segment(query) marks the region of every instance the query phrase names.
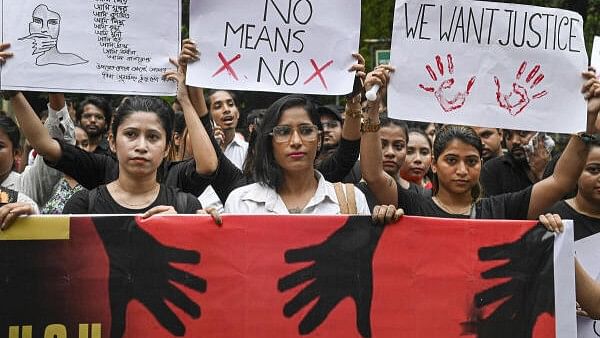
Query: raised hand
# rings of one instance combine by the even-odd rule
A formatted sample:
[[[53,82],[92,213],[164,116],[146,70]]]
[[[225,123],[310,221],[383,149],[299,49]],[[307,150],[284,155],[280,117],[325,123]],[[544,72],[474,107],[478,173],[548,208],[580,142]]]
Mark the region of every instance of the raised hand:
[[[587,123],[586,132],[592,134],[600,132],[600,80],[596,76],[596,71],[590,67],[590,69],[581,74],[585,81],[584,85],[582,87],[581,91],[584,95],[584,97],[587,101]]]
[[[541,98],[549,93],[545,90],[539,91],[534,94],[531,93],[536,91],[535,89],[544,79],[544,74],[540,71],[541,67],[539,64],[534,66],[525,78],[522,79],[527,67],[527,63],[525,60],[520,66],[516,73],[515,80],[512,84],[512,89],[508,94],[504,94],[501,89],[500,81],[497,76],[494,76],[494,80],[496,87],[496,97],[498,104],[501,108],[506,109],[511,115],[515,116],[522,112],[529,104],[532,100]]]
[[[509,280],[474,295],[473,317],[468,323],[463,323],[464,333],[469,334],[475,334],[480,338],[504,338],[508,337],[519,338],[531,337],[537,319],[542,313],[554,313],[554,284],[553,251],[554,235],[541,226],[535,226],[515,242],[479,249],[479,257],[481,261],[493,261],[497,260],[503,263],[482,273],[483,279],[494,279]],[[487,318],[483,318],[481,309],[498,301],[503,301]]]
[[[186,330],[184,325],[171,308],[167,305],[167,301],[182,310],[193,318],[199,318],[201,314],[200,306],[190,299],[177,285],[181,285],[202,293],[206,291],[207,285],[206,280],[174,267],[172,264],[199,264],[200,256],[199,252],[166,246],[159,242],[148,233],[138,226],[133,216],[105,218],[94,216],[93,221],[106,249],[110,263],[109,290],[111,313],[111,338],[118,338],[123,336],[126,324],[126,312],[129,302],[136,300],[144,305],[162,326],[175,336],[183,336]]]
[[[470,94],[476,79],[473,75],[467,83],[466,88],[464,92],[459,92],[452,98],[447,98],[447,91],[451,90],[455,83],[454,75],[454,63],[452,55],[448,53],[447,58],[447,68],[444,67],[444,64],[441,56],[437,55],[435,58],[437,71],[439,72],[440,77],[438,80],[438,75],[431,65],[426,65],[426,70],[432,80],[435,82],[442,80],[446,73],[449,78],[442,81],[437,87],[433,86],[426,86],[422,84],[418,84],[420,88],[427,92],[433,93],[438,101],[442,109],[446,112],[450,112],[458,109],[464,106],[466,99]]]
[[[364,337],[371,337],[370,315],[372,296],[372,262],[374,252],[383,231],[383,227],[372,225],[367,217],[349,217],[345,225],[330,236],[323,243],[298,249],[288,250],[285,254],[285,261],[289,263],[312,262],[313,264],[281,278],[278,283],[278,290],[283,292],[309,281],[309,284],[284,306],[283,312],[286,317],[291,317],[314,300],[318,299],[315,305],[302,320],[299,325],[299,333],[303,335],[313,332],[317,327],[321,325],[334,308],[344,299],[348,297],[352,298],[356,306],[356,321],[359,333]]]
[[[11,46],[10,43],[1,43],[0,46],[0,64],[4,64],[8,58],[12,57],[14,53],[7,51],[10,47]]]

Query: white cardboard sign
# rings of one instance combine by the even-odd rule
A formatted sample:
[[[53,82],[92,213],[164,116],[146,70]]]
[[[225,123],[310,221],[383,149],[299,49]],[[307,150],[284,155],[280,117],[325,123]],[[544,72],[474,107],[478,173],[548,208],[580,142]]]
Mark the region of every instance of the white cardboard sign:
[[[593,42],[592,52],[590,65],[594,67],[597,71],[600,70],[600,38],[599,36],[595,36]]]
[[[580,92],[582,83],[581,72],[587,69],[587,56],[584,42],[582,17],[576,13],[557,9],[479,1],[449,0],[434,1],[422,0],[396,0],[391,62],[396,69],[392,76],[388,97],[390,115],[399,119],[526,130],[571,133],[585,130],[586,104]]]
[[[583,267],[591,277],[600,282],[600,234],[597,234],[581,239],[575,242],[576,256]],[[600,321],[593,320],[582,316],[577,316],[577,338],[595,338],[600,337]]]
[[[190,37],[197,42],[201,53],[200,60],[190,65],[188,71],[187,84],[208,88],[334,95],[348,94],[352,91],[354,74],[347,71],[356,61],[351,55],[359,50],[361,0],[316,1],[312,0],[264,0],[256,1],[234,0],[191,0],[190,11]]]
[[[11,50],[15,55],[1,68],[0,87],[4,90],[16,90],[152,95],[175,95],[176,85],[172,82],[162,80],[162,72],[171,67],[168,57],[177,57],[179,52],[181,0],[151,1],[109,0],[81,0],[75,1],[53,0],[1,0],[2,41],[11,43]]]

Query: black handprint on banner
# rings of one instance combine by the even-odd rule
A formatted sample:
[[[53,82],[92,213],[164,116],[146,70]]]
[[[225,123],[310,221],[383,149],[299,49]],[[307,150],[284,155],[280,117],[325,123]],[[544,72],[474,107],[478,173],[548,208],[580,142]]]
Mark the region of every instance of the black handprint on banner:
[[[426,86],[422,84],[418,84],[420,88],[427,92],[434,93],[435,96],[441,108],[446,112],[450,112],[458,109],[464,106],[466,99],[470,94],[476,79],[475,75],[471,77],[466,86],[466,90],[463,92],[458,92],[451,100],[446,97],[448,91],[455,85],[454,70],[454,63],[452,54],[447,54],[447,71],[449,78],[442,81],[437,88],[430,86]],[[438,54],[435,58],[438,72],[440,77],[444,77],[446,69],[444,68],[444,64],[441,57]],[[430,64],[425,67],[431,79],[436,82],[438,81],[438,76]]]
[[[278,283],[278,290],[283,292],[309,281],[309,284],[284,306],[283,312],[286,317],[291,317],[314,300],[319,299],[315,305],[302,320],[299,325],[299,333],[303,335],[310,333],[320,326],[334,308],[346,297],[351,297],[356,305],[356,319],[358,330],[363,337],[371,337],[370,314],[373,288],[372,283],[372,263],[374,252],[383,231],[383,226],[373,226],[368,217],[349,217],[345,225],[330,236],[323,243],[298,249],[288,250],[285,254],[286,263],[313,262],[311,265],[281,278]]]
[[[545,77],[543,73],[540,71],[541,67],[540,65],[535,65],[526,77],[524,83],[521,79],[527,67],[527,63],[525,60],[516,72],[515,80],[512,84],[512,91],[507,94],[502,93],[500,81],[497,76],[494,76],[494,80],[496,87],[496,97],[498,104],[501,108],[506,109],[511,115],[515,116],[522,112],[529,104],[532,100],[540,98],[548,94],[549,93],[545,90],[530,95],[529,90],[533,91],[535,87],[541,83]]]
[[[184,311],[193,318],[199,318],[201,314],[200,306],[190,299],[176,284],[182,285],[202,293],[206,291],[207,285],[206,280],[171,266],[175,263],[197,264],[201,261],[199,252],[165,246],[136,224],[134,217],[94,217],[93,221],[103,242],[109,257],[110,263],[109,292],[112,322],[111,331],[111,338],[119,338],[123,336],[126,324],[126,313],[129,302],[135,299],[144,305],[160,323],[164,328],[174,335],[182,337],[185,333],[185,326],[167,304],[167,301]]]
[[[472,318],[462,325],[466,334],[476,334],[480,338],[530,338],[537,320],[542,313],[554,313],[554,278],[553,259],[554,235],[541,226],[535,226],[515,242],[491,247],[480,248],[478,253],[481,261],[508,260],[505,264],[497,266],[482,273],[484,279],[510,278],[510,280],[483,291],[475,295]],[[486,318],[481,317],[481,308],[504,299],[501,305]]]

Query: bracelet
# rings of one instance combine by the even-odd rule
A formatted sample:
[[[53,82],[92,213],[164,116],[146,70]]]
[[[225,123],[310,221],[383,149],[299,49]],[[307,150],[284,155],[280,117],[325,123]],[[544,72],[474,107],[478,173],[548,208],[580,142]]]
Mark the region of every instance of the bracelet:
[[[362,109],[348,109],[348,106],[344,114],[346,118],[351,118],[355,119],[363,117],[362,116]]]
[[[596,135],[589,134],[584,132],[580,132],[580,133],[575,134],[575,136],[579,137],[583,143],[587,145],[593,142],[594,142],[598,139]]]
[[[377,132],[380,130],[380,126],[381,126],[379,121],[376,122],[378,123],[372,123],[374,122],[370,119],[372,118],[367,118],[361,125],[361,133],[366,133]]]

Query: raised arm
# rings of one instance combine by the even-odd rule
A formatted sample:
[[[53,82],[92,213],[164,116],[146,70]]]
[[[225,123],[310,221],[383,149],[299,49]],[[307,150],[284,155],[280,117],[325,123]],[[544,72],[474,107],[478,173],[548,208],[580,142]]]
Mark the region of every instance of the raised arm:
[[[359,61],[348,70],[355,73],[353,92],[346,96],[347,102],[345,108],[345,116],[340,143],[333,154],[317,164],[317,168],[329,182],[335,182],[342,181],[351,171],[359,157],[361,132],[360,134],[360,129],[362,113],[361,100],[361,93],[363,90],[365,75],[365,60],[360,54],[357,53],[352,55]]]
[[[581,136],[572,136],[563,153],[557,163],[553,174],[545,179],[535,184],[533,188],[530,200],[528,214],[528,219],[537,219],[537,217],[568,193],[575,187],[586,161],[588,149]],[[587,121],[586,134],[593,134],[597,132],[596,125],[597,118],[600,111],[600,82],[595,76],[595,72],[589,71],[582,74],[586,81],[582,88],[582,92],[587,102]]]
[[[365,89],[368,90],[375,85],[379,85],[380,89],[375,101],[371,101],[367,103],[365,123],[361,140],[360,154],[361,158],[360,165],[363,178],[371,188],[379,204],[398,206],[397,182],[383,170],[383,162],[381,148],[381,140],[378,127],[380,123],[379,116],[379,109],[381,104],[382,94],[386,90],[390,74],[394,69],[389,66],[379,66],[372,72],[368,74],[365,83]]]
[[[193,104],[189,89],[185,84],[187,67],[187,63],[197,57],[197,51],[195,45],[188,40],[185,40],[182,48],[182,52],[178,61],[172,60],[173,64],[178,65],[178,70],[169,71],[164,75],[168,78],[178,82],[178,89],[177,96],[183,111],[188,133],[190,137],[196,168],[196,172],[202,175],[211,175],[217,170],[218,164],[218,158],[209,135],[200,120],[200,115],[205,116],[207,112],[205,104],[200,104],[201,113],[198,112]]]

